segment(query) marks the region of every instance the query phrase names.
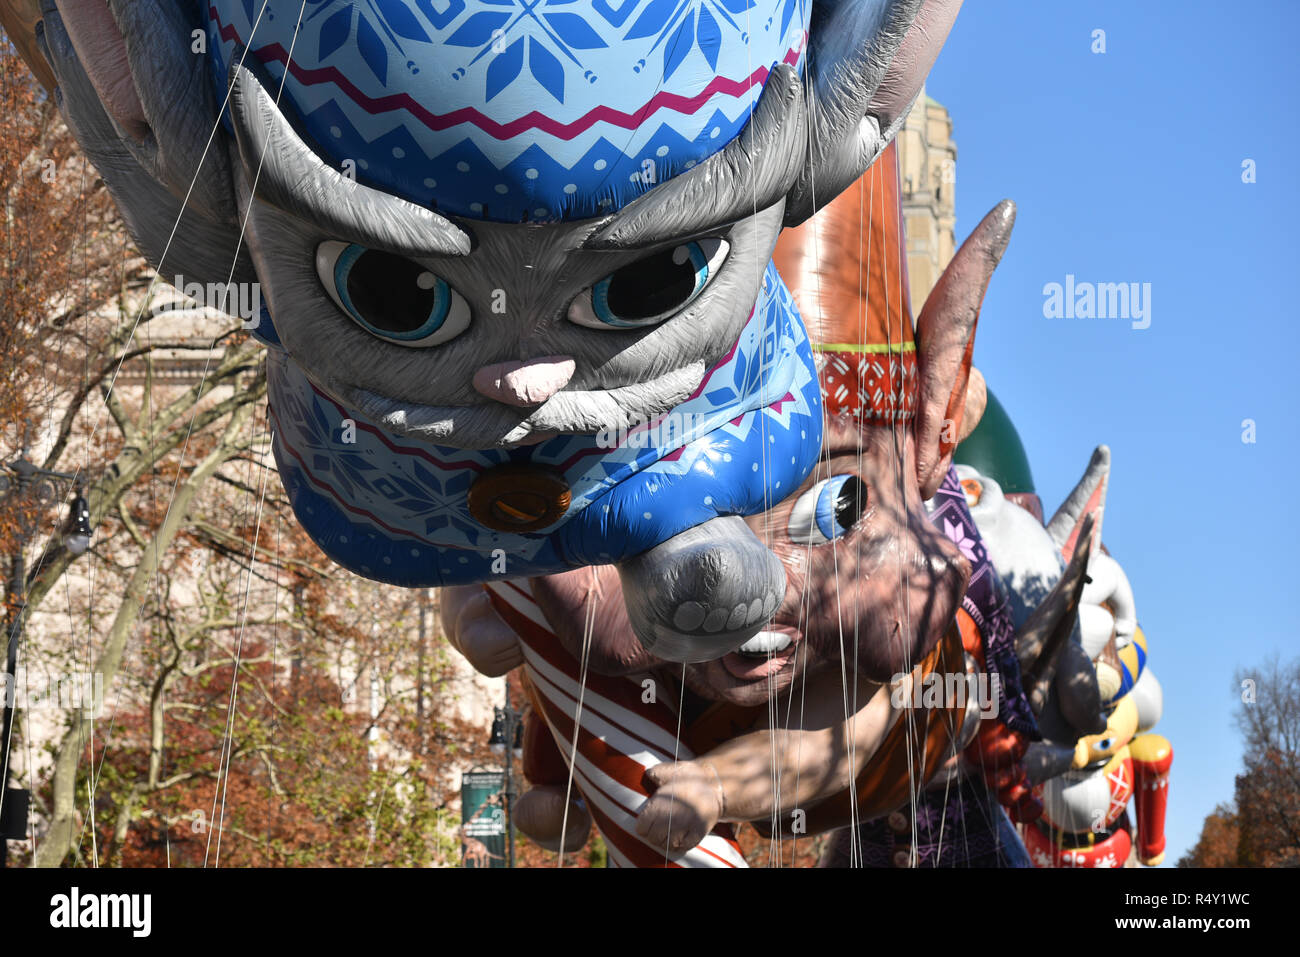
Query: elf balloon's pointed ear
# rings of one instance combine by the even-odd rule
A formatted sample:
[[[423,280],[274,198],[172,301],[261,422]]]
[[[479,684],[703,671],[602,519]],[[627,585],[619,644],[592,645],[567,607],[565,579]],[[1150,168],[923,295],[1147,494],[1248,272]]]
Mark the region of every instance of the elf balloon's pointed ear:
[[[914,425],[918,484],[926,500],[935,494],[945,475],[961,434],[977,320],[987,285],[1008,244],[1015,217],[1015,203],[1004,199],[984,218],[956,253],[927,299],[916,325],[919,389],[917,413]]]
[[[1060,660],[1076,624],[1079,604],[1086,580],[1086,569],[1092,546],[1091,525],[1093,518],[1089,515],[1084,518],[1080,546],[1071,559],[1064,573],[1053,589],[1016,634],[1015,645],[1024,677],[1024,686],[1032,709],[1036,715],[1041,713],[1054,682]]]
[[[953,24],[962,0],[817,0],[811,14],[807,56],[811,111],[805,169],[787,197],[785,225],[797,226],[836,197],[863,174],[900,128]]]
[[[1106,445],[1100,445],[1094,450],[1089,464],[1082,478],[1047,524],[1047,531],[1062,553],[1064,559],[1069,562],[1079,540],[1083,519],[1090,514],[1094,517],[1094,524],[1092,533],[1094,549],[1100,545],[1101,533],[1110,468],[1110,450]]]

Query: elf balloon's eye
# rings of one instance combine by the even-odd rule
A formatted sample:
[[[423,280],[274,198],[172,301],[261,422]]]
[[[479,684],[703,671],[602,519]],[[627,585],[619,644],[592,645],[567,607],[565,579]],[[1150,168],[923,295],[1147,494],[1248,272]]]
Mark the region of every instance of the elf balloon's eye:
[[[855,524],[866,509],[868,502],[868,488],[856,475],[836,475],[817,483],[799,497],[792,509],[788,525],[789,538],[795,543],[814,545],[824,544],[842,535]]]
[[[418,263],[401,256],[352,244],[328,241],[319,246],[316,255],[317,272],[325,288],[336,304],[365,330],[378,338],[397,344],[419,348],[437,346],[454,338],[469,326],[470,310],[464,299],[443,280]]]
[[[707,238],[664,249],[622,268],[599,282],[572,302],[567,317],[574,323],[596,329],[631,329],[652,326],[678,313],[695,300],[716,274],[726,257],[729,247],[727,242],[719,238]]]

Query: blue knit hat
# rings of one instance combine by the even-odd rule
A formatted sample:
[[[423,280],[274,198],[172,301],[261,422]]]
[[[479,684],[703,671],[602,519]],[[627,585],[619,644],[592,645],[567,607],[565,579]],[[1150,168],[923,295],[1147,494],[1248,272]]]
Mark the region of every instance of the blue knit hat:
[[[209,0],[207,12],[215,75],[224,99],[227,65],[240,45],[279,82],[293,51],[281,107],[295,116],[327,160],[373,186],[451,215],[502,222],[578,220],[606,214],[715,153],[740,133],[772,67],[781,62],[799,65],[806,35],[809,0],[404,0],[308,0],[295,37],[295,17],[302,3],[255,0]]]

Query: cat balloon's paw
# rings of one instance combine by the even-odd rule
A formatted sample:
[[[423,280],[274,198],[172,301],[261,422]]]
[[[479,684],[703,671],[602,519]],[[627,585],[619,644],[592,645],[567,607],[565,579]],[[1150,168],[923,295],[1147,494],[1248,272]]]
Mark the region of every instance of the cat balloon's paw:
[[[679,534],[618,565],[631,627],[642,645],[656,657],[675,662],[700,662],[722,657],[755,636],[776,611],[787,587],[783,563],[769,551],[739,516],[717,517]]]

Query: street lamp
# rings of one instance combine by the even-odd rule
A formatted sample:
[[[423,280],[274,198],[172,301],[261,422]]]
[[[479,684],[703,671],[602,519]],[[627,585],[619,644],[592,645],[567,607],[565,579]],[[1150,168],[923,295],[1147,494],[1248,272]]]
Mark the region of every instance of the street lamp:
[[[82,556],[89,548],[92,532],[90,525],[90,514],[88,502],[84,495],[82,485],[78,483],[72,504],[69,522],[64,538],[65,546],[74,557]]]
[[[499,756],[503,756],[505,751],[505,717],[501,708],[497,707],[494,711],[494,715],[489,742],[490,751]]]
[[[19,509],[18,536],[10,562],[9,598],[13,609],[8,627],[3,724],[0,730],[0,844],[0,868],[7,867],[7,841],[25,838],[30,797],[28,790],[10,787],[10,747],[16,691],[16,664],[26,615],[27,575],[24,551],[33,529],[22,515],[22,506],[29,491],[34,490],[37,501],[44,505],[50,505],[56,498],[56,483],[75,483],[75,493],[63,537],[63,545],[74,558],[83,555],[89,548],[92,533],[89,508],[80,482],[75,475],[42,468],[21,457],[0,467],[0,495],[12,491],[12,500]]]

